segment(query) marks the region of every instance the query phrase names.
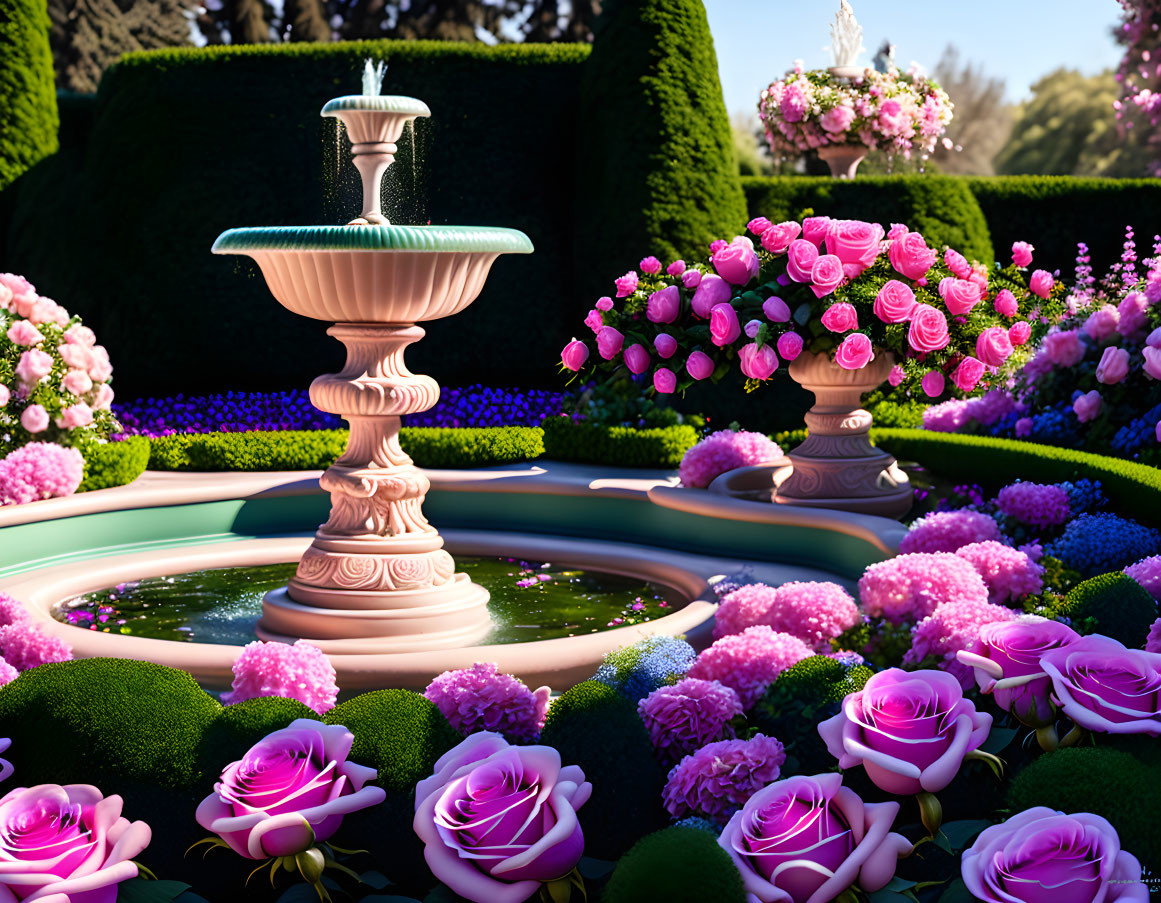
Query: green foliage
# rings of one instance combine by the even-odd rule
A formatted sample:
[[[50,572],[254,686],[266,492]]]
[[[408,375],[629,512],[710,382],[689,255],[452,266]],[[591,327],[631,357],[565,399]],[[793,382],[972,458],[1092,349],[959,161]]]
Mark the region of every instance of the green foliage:
[[[654,429],[638,429],[620,426],[605,426],[572,421],[566,417],[546,418],[543,423],[545,456],[551,459],[628,467],[673,468],[678,466],[686,451],[698,441],[698,432],[692,425],[684,424]]]
[[[85,463],[83,480],[78,491],[85,492],[125,485],[134,481],[145,470],[150,458],[150,442],[143,437],[130,437],[122,441],[87,444],[81,448]]]
[[[608,686],[591,680],[580,683],[560,696],[550,708],[540,742],[558,749],[564,764],[580,765],[593,788],[592,797],[578,813],[586,838],[586,854],[603,859],[616,859],[640,837],[664,824],[665,814],[660,803],[664,774],[654,755],[652,743],[634,705]]]
[[[901,392],[897,394],[879,389],[867,396],[862,404],[873,416],[875,425],[880,428],[893,428],[920,429],[923,425],[923,412],[928,405],[917,399],[908,397]]]
[[[689,827],[671,827],[644,837],[629,850],[619,862],[601,898],[601,903],[742,903],[747,899],[740,873],[727,852],[719,845],[715,836],[709,832]]]
[[[1156,830],[1157,813],[1161,807],[1161,785],[1156,776],[1156,762],[1146,763],[1124,751],[1102,746],[1060,749],[1037,758],[1013,777],[1008,793],[1010,808],[1014,813],[1036,806],[1045,806],[1068,813],[1089,812],[1106,818],[1118,832],[1122,848],[1138,857],[1144,865],[1155,870],[1161,866],[1161,833]]]
[[[401,432],[401,444],[418,466],[430,468],[465,468],[532,460],[544,454],[543,430],[537,427],[448,428],[404,428]]]
[[[735,235],[746,220],[744,200],[740,192],[731,132],[720,85],[717,59],[703,4],[698,0],[607,0],[594,31],[594,45],[581,88],[579,109],[571,112],[583,126],[577,190],[580,227],[577,236],[580,288],[591,295],[607,294],[612,280],[652,253],[663,260],[702,259],[711,240]]]
[[[6,188],[24,172],[58,149],[57,133],[59,122],[55,93],[53,63],[48,37],[49,23],[44,0],[6,0],[0,19],[0,124],[0,191]]]
[[[741,179],[750,216],[765,216],[775,222],[798,218],[808,208],[816,215],[878,222],[888,229],[892,223],[903,223],[924,235],[930,245],[937,248],[948,245],[968,257],[988,264],[994,258],[988,224],[965,179],[931,175],[859,178],[853,181],[838,180],[828,177],[753,177]]]
[[[1056,607],[1055,615],[1069,618],[1074,628],[1083,633],[1099,633],[1113,638],[1131,648],[1141,648],[1151,625],[1157,619],[1157,605],[1147,591],[1137,582],[1123,573],[1111,573],[1090,578],[1081,582],[1071,589]]]

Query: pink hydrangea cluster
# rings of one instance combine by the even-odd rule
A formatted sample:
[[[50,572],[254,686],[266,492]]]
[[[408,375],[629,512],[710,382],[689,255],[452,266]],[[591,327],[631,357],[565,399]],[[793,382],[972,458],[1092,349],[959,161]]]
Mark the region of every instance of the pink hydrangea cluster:
[[[1033,560],[1026,552],[995,541],[985,541],[967,545],[957,550],[955,554],[971,564],[981,576],[988,588],[990,602],[1001,604],[1022,599],[1026,595],[1039,594],[1043,589],[1043,567]]]
[[[833,582],[815,581],[786,583],[778,588],[776,605],[769,612],[766,622],[773,630],[797,637],[819,652],[831,652],[830,641],[858,623],[860,615],[856,602],[844,588]]]
[[[1002,488],[994,499],[1000,512],[1024,524],[1043,528],[1067,523],[1072,516],[1070,500],[1067,492],[1058,485],[1026,482],[1016,482]]]
[[[978,511],[962,509],[951,511],[939,511],[931,513],[913,523],[900,543],[900,552],[906,554],[915,553],[954,552],[961,547],[972,543],[1001,539],[1001,532],[995,519]]]
[[[16,449],[0,460],[0,506],[23,504],[33,501],[70,495],[76,491],[83,479],[84,461],[79,451],[51,443],[33,442]]]
[[[891,559],[873,564],[865,570],[858,586],[863,611],[872,617],[881,617],[895,624],[918,622],[932,613],[939,605],[955,602],[987,603],[988,589],[982,577],[970,563],[952,553],[903,553]]]
[[[1145,588],[1155,600],[1161,601],[1161,555],[1155,555],[1143,559],[1125,568],[1124,573]]]
[[[545,722],[551,690],[544,686],[532,691],[519,679],[499,671],[494,663],[476,663],[469,668],[446,671],[435,678],[424,691],[425,697],[435,704],[453,727],[463,735],[483,730],[502,733],[511,738],[537,739]]]
[[[912,628],[912,645],[902,660],[905,665],[917,665],[930,655],[939,660],[940,667],[956,678],[964,690],[968,689],[975,684],[972,668],[959,662],[956,655],[959,651],[971,651],[978,642],[979,630],[986,624],[1015,620],[1018,614],[1007,607],[982,601],[963,600],[950,602],[937,607],[935,611]]]
[[[638,711],[649,733],[655,749],[661,758],[675,761],[697,750],[709,742],[735,736],[728,722],[744,713],[737,692],[717,681],[708,681],[695,678],[686,678],[673,685],[660,687],[638,703]]]
[[[783,456],[780,446],[762,433],[754,432],[723,430],[711,434],[688,450],[681,461],[679,472],[682,484],[689,487],[706,488],[718,475],[737,468],[775,461]]]
[[[786,757],[782,744],[776,739],[757,734],[749,740],[726,740],[708,744],[685,758],[670,771],[663,793],[663,803],[674,819],[696,814],[725,825],[733,813],[742,807],[753,794],[778,778]]]
[[[16,623],[23,623],[29,620],[28,613],[22,602],[7,594],[0,591],[0,627]]]
[[[335,706],[338,693],[335,670],[328,657],[316,646],[301,639],[292,644],[256,641],[245,646],[233,665],[232,692],[222,694],[221,701],[227,705],[258,697],[279,696],[297,700],[321,715]]]
[[[20,672],[14,667],[1,657],[0,660],[0,686],[6,685],[16,678]]]
[[[762,583],[756,583],[742,586],[731,591],[722,598],[716,611],[713,635],[714,639],[740,633],[750,627],[768,623],[767,615],[776,603],[778,589]]]
[[[777,632],[767,625],[758,625],[747,629],[740,633],[719,639],[700,653],[686,676],[708,680],[716,680],[732,688],[738,695],[744,709],[749,709],[760,697],[781,672],[813,654],[813,650],[799,638],[786,633]]]
[[[57,637],[48,634],[30,621],[14,623],[0,627],[0,656],[10,665],[20,672],[48,663],[54,663],[72,660],[72,649],[70,645]]]

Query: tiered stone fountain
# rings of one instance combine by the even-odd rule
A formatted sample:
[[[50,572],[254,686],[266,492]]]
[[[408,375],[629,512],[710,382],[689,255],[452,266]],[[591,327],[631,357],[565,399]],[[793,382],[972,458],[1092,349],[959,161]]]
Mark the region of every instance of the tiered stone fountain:
[[[340,415],[351,424],[347,451],[324,473],[320,484],[331,495],[331,514],[304,555],[289,586],[266,595],[258,635],[271,640],[306,638],[330,653],[405,652],[473,645],[489,631],[488,592],[459,573],[438,532],[425,519],[422,508],[430,483],[399,445],[400,417],[429,409],[439,400],[439,387],[433,378],[410,373],[403,360],[404,349],[426,334],[416,323],[452,316],[476,299],[496,258],[503,253],[531,253],[531,241],[521,232],[505,228],[390,225],[380,206],[381,184],[406,123],[431,115],[425,103],[412,97],[379,95],[382,72],[368,62],[362,95],[336,98],[323,106],[322,115],[343,121],[363,185],[363,212],[346,226],[240,228],[224,232],[213,245],[214,254],[247,254],[257,262],[274,297],[286,308],[301,315],[335,323],[327,332],[347,346],[347,363],[340,373],[318,377],[309,392],[315,407]]]

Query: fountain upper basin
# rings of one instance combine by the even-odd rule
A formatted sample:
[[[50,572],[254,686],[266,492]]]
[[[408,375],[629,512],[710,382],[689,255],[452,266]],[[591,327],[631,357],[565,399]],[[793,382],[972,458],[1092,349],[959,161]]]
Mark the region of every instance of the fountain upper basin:
[[[518,230],[495,227],[387,225],[232,228],[219,236],[212,249],[215,254],[244,254],[256,260],[274,297],[286,308],[299,315],[330,322],[392,324],[409,324],[448,317],[466,308],[478,295],[497,256],[507,253],[529,254],[534,248],[526,235]]]

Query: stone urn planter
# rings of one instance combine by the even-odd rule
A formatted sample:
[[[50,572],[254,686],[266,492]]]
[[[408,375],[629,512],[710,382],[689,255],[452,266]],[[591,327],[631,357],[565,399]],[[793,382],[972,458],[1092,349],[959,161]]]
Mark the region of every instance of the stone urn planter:
[[[824,146],[818,149],[818,156],[827,163],[832,177],[840,179],[854,179],[859,165],[868,153],[868,148],[861,145],[854,145],[845,144]]]

